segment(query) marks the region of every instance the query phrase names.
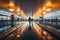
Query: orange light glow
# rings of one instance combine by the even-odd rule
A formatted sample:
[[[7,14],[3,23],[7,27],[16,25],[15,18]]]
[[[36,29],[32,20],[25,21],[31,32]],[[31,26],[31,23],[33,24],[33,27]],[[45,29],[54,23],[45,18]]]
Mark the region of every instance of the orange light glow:
[[[15,9],[10,9],[8,10],[13,12],[14,10]]]
[[[48,0],[46,4],[46,6],[51,6],[51,0]]]
[[[47,14],[45,13],[47,12],[43,12],[43,15]]]
[[[40,13],[41,13],[40,9],[39,12]]]
[[[18,6],[17,10],[18,14],[20,12],[20,8]]]
[[[14,6],[14,2],[12,1],[10,1],[9,6],[12,7]]]
[[[54,3],[53,5],[52,3],[52,8],[55,9],[60,8],[60,4],[56,3]]]
[[[47,9],[45,10],[47,11],[51,11],[51,8]]]
[[[20,16],[20,13],[16,13],[19,14]]]
[[[16,37],[19,38],[23,33],[26,29],[27,25],[27,23],[24,23],[20,28],[19,30],[18,28],[18,32]]]
[[[11,34],[10,37],[14,36],[14,34]]]
[[[22,17],[25,17],[23,18],[28,19],[28,16],[21,10],[20,12]]]
[[[20,35],[15,36],[18,37],[20,37]]]
[[[44,6],[42,10],[45,10],[46,8]]]
[[[47,35],[47,32],[45,31],[42,32],[44,33],[42,34]]]
[[[41,35],[42,33],[40,32],[42,32],[41,28],[35,23],[33,23],[34,30],[35,30],[39,37],[43,35]]]
[[[22,35],[27,26],[27,23],[25,23],[21,28],[21,33]]]

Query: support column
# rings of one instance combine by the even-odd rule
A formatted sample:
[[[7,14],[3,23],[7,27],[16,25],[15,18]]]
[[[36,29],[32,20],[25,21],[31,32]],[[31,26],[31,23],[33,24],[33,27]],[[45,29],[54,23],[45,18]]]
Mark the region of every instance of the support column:
[[[14,27],[14,15],[11,15],[11,27]]]
[[[58,24],[57,21],[58,19],[56,17],[56,26]]]

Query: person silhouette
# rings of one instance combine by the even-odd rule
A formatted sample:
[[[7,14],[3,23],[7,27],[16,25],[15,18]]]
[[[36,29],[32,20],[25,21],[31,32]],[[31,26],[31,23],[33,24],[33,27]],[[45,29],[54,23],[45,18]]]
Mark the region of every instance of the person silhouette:
[[[31,24],[30,26],[31,22],[31,18],[29,16],[29,28],[28,28],[30,32],[31,30]]]

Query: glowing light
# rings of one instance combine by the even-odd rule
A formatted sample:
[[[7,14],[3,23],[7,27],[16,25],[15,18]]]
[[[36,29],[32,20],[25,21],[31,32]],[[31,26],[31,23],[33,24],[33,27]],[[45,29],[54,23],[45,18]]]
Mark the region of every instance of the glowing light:
[[[14,34],[11,34],[10,37],[14,36]]]
[[[51,11],[51,8],[50,8],[45,11]]]
[[[20,37],[20,35],[15,36],[18,37]]]
[[[43,11],[44,10],[47,8],[43,7]]]
[[[47,13],[45,12],[43,12],[43,15]]]
[[[14,9],[9,9],[9,11],[14,11]]]
[[[17,10],[18,14],[20,12],[20,8],[18,6]]]
[[[38,12],[41,13],[41,11]]]
[[[12,1],[10,1],[9,6],[12,7],[14,6],[14,2]]]
[[[16,13],[19,14],[21,13]]]
[[[20,12],[23,14],[23,11]]]
[[[45,31],[42,32],[44,33],[42,34],[47,35],[47,32]]]
[[[46,4],[46,6],[51,6],[51,2],[52,1],[48,0]]]
[[[22,10],[20,11],[21,15],[22,16],[26,19],[28,19],[28,17]]]
[[[41,34],[42,30],[41,29],[37,24],[33,22],[33,27],[36,32],[38,35],[39,36],[43,36]]]

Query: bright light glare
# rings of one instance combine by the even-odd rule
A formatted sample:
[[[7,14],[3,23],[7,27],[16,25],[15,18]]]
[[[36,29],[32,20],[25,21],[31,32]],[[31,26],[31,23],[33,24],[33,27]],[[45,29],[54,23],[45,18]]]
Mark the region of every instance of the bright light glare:
[[[46,6],[51,6],[51,1],[49,0],[48,1],[46,4]]]
[[[14,6],[14,5],[13,1],[10,1],[9,5],[10,7],[13,6]]]
[[[51,8],[50,8],[45,11],[51,11]]]
[[[18,6],[17,10],[18,14],[20,12],[20,8]]]
[[[13,9],[9,9],[9,11],[13,12],[15,10]]]

